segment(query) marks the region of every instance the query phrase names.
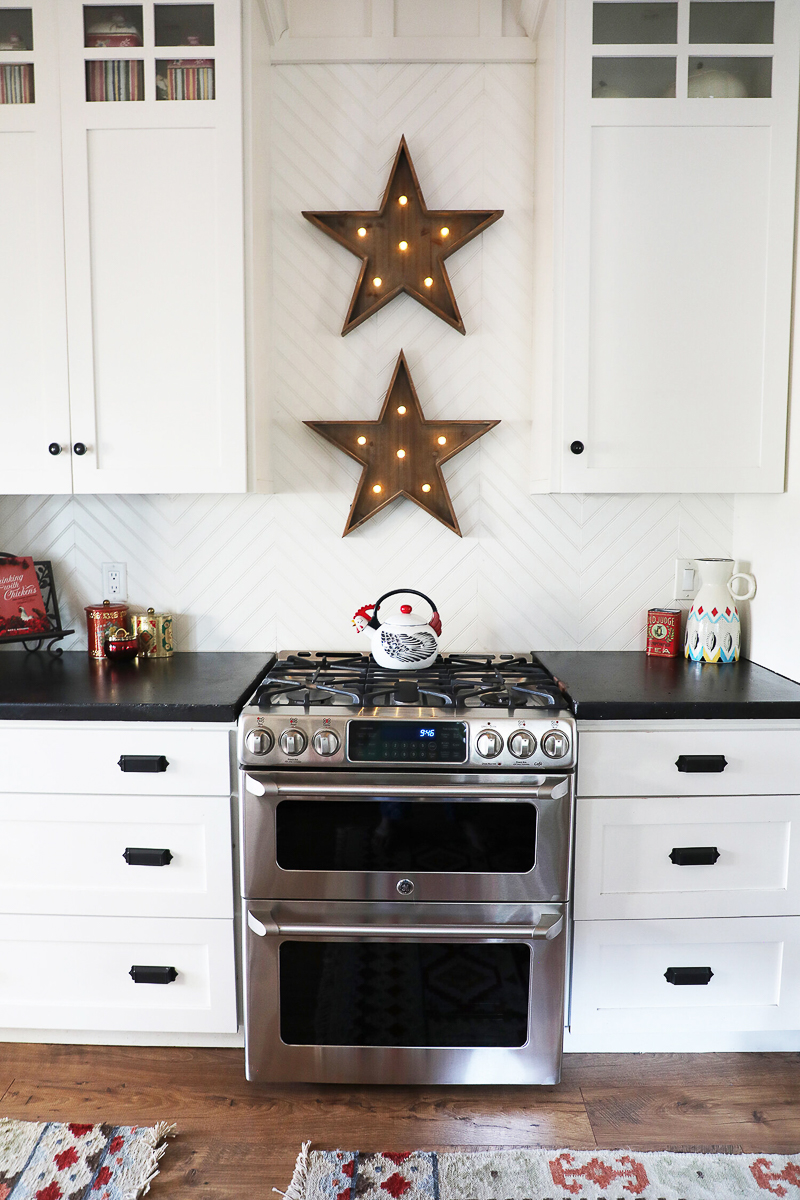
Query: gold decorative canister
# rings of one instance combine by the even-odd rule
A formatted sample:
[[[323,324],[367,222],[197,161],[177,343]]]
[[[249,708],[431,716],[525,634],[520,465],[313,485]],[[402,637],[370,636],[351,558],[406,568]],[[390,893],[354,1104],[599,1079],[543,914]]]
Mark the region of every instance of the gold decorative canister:
[[[133,614],[130,619],[132,632],[137,638],[140,646],[139,657],[154,658],[170,657],[173,653],[172,615],[167,613],[156,613],[152,607],[145,612]]]
[[[84,606],[87,617],[88,647],[90,656],[96,659],[103,659],[107,657],[105,650],[105,640],[109,632],[125,624],[129,606],[122,604],[112,605],[107,599],[100,605]]]

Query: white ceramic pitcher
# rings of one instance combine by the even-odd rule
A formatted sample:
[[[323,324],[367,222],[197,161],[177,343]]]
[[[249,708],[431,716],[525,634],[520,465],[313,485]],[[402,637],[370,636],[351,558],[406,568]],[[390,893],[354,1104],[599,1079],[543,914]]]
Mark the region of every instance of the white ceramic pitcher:
[[[736,602],[752,599],[756,593],[756,579],[751,573],[732,573],[734,561],[730,559],[695,559],[700,575],[700,587],[694,600],[687,619],[685,643],[685,657],[698,661],[715,663],[738,661],[740,653],[741,624]],[[747,590],[739,595],[732,585],[739,579],[746,580]]]

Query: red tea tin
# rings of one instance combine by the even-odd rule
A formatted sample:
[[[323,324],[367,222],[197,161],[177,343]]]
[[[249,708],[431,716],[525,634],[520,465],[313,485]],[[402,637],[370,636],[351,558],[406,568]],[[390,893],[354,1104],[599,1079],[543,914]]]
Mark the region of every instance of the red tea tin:
[[[86,606],[88,641],[88,648],[90,656],[96,659],[103,659],[107,657],[105,650],[105,640],[108,634],[112,630],[125,625],[129,606],[122,604],[112,605],[107,599],[103,604]]]
[[[647,615],[647,635],[646,654],[652,656],[675,657],[679,651],[681,619],[681,609],[650,609]]]

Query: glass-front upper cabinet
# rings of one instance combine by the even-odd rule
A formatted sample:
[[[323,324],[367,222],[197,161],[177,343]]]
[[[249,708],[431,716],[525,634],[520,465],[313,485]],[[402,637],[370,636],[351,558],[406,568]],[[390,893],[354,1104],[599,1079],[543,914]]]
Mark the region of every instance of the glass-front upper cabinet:
[[[553,312],[555,359],[541,358],[541,398],[534,401],[534,421],[553,431],[550,443],[533,452],[535,490],[580,493],[779,493],[784,487],[795,233],[798,84],[800,77],[800,0],[544,0],[542,47],[552,39],[553,53],[541,55],[538,113],[555,112],[550,148],[540,136],[540,205],[550,203],[555,178],[556,237],[551,261],[558,304]]]
[[[643,98],[756,99],[772,97],[772,52],[775,0],[682,0],[655,0],[647,3],[624,0],[594,0],[592,11],[592,37],[594,49],[592,68],[592,96],[597,99]]]
[[[19,56],[31,55],[34,49],[33,32],[33,16],[31,8],[0,8],[0,104],[29,104],[35,101],[34,61],[20,61]]]
[[[84,4],[83,9],[84,49],[97,52],[86,56],[85,67],[86,100],[90,102],[162,100],[215,100],[215,24],[214,3],[156,3],[143,5],[118,5]]]

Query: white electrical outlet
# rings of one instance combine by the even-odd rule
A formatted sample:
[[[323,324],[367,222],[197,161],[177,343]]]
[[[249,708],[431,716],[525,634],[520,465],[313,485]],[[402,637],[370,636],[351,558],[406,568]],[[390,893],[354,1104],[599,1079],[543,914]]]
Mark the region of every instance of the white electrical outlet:
[[[113,603],[119,603],[127,601],[127,563],[113,562],[101,563],[102,571],[103,599],[107,599]]]
[[[691,600],[696,596],[699,585],[699,574],[695,559],[675,559],[675,575],[673,596],[674,600]]]

